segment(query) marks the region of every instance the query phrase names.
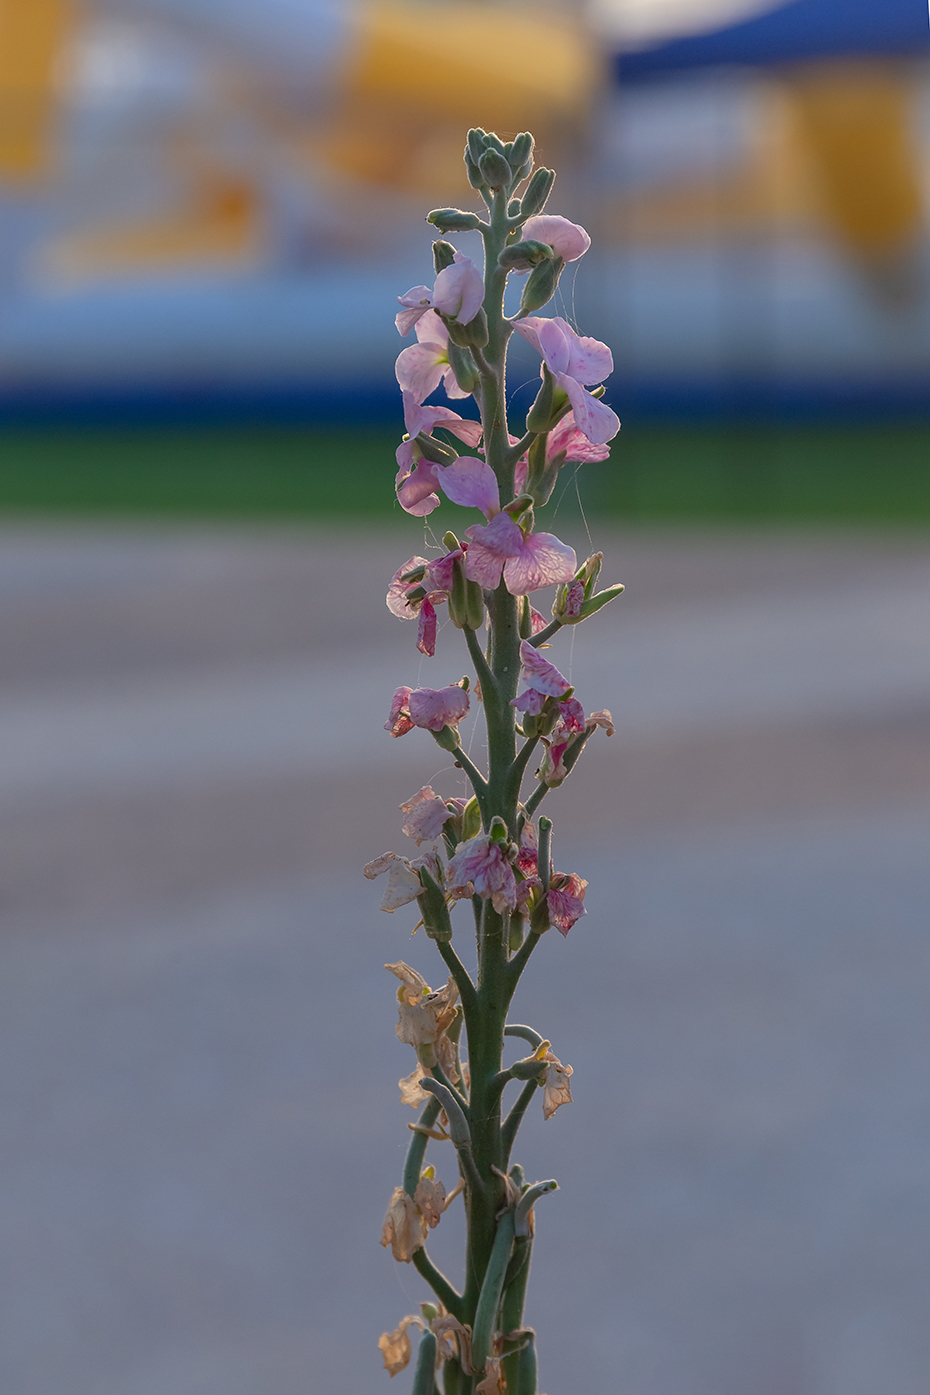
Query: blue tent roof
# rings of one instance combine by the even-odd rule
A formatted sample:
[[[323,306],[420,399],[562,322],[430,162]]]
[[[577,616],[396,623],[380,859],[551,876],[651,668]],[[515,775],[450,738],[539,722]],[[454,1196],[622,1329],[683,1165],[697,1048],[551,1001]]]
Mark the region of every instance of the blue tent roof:
[[[720,65],[765,65],[833,56],[860,55],[911,56],[930,51],[930,23],[927,0],[792,0],[779,8],[717,31],[678,39],[647,50],[616,56],[616,74],[624,83],[683,70]]]

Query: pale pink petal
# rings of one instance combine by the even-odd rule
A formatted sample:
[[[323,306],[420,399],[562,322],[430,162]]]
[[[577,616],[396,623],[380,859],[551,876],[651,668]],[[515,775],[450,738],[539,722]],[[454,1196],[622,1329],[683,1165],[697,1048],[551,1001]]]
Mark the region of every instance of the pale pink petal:
[[[450,886],[463,887],[470,882],[474,887],[475,894],[490,899],[498,911],[516,908],[516,883],[512,867],[505,857],[500,845],[492,840],[488,834],[480,834],[461,845],[449,863],[447,875]]]
[[[435,593],[441,592],[448,594],[452,588],[454,576],[454,562],[464,559],[464,553],[460,547],[429,564],[427,580],[425,584],[430,592]]]
[[[564,373],[557,373],[556,379],[566,392],[572,404],[575,420],[579,430],[594,444],[601,445],[612,439],[620,429],[620,421],[614,412],[602,401],[591,396],[576,379]]]
[[[514,487],[515,495],[522,493],[524,489],[527,477],[529,465],[527,456],[523,456],[517,463],[515,470]]]
[[[447,808],[443,800],[436,795],[431,786],[425,786],[414,796],[399,807],[406,816],[402,825],[404,833],[418,844],[435,842],[441,835],[445,822],[454,817],[453,812]]]
[[[422,894],[423,888],[416,873],[405,859],[398,857],[388,870],[388,880],[380,906],[381,910],[390,913],[403,906],[409,904]]]
[[[551,459],[564,451],[566,462],[575,462],[590,463],[602,461],[609,456],[609,448],[605,443],[594,444],[581,432],[575,421],[574,412],[570,411],[556,426],[549,435],[546,449],[547,459]]]
[[[541,654],[538,649],[527,641],[521,641],[520,658],[524,677],[532,687],[540,692],[560,698],[571,686],[558,669]]]
[[[540,341],[539,332],[541,326],[548,322],[542,317],[529,316],[513,322],[513,328],[544,357],[544,352]]]
[[[540,349],[547,365],[552,372],[558,374],[568,372],[571,359],[571,344],[569,335],[563,332],[563,327],[572,333],[571,328],[560,316],[549,319],[543,319],[539,324],[537,333]]]
[[[464,399],[472,395],[460,387],[457,380],[453,369],[450,366],[445,369],[442,380],[445,393],[452,400]]]
[[[421,285],[413,288],[397,299],[399,304],[404,308],[395,316],[395,324],[401,336],[406,336],[414,325],[429,309],[432,298],[432,294],[429,288]]]
[[[427,560],[418,556],[413,556],[394,573],[386,597],[386,603],[392,614],[402,619],[414,619],[419,611],[419,603],[410,603],[407,599],[407,593],[414,583],[401,581],[401,577],[420,566],[428,567]]]
[[[591,240],[585,229],[561,216],[544,214],[531,217],[525,222],[522,232],[522,239],[539,241],[552,247],[554,252],[566,262],[577,260],[590,248]]]
[[[429,342],[446,347],[448,339],[448,329],[434,309],[428,309],[416,323],[416,336],[419,342]]]
[[[491,467],[476,457],[462,456],[450,466],[437,468],[438,483],[448,498],[459,506],[478,508],[488,517],[498,513],[500,506],[499,490],[495,473]]]
[[[571,580],[577,567],[575,551],[547,532],[528,535],[518,556],[510,558],[504,565],[504,579],[508,590],[514,595],[522,595],[545,586]]]
[[[461,253],[456,253],[455,263],[439,272],[435,281],[432,296],[432,303],[436,310],[462,324],[468,324],[478,312],[484,300],[484,282],[481,273],[472,261]]]
[[[437,487],[436,474],[437,467],[422,458],[411,473],[405,476],[399,470],[395,486],[398,499],[405,511],[415,516],[425,516],[439,506],[439,496],[435,491]]]
[[[573,873],[566,876],[558,876],[549,891],[547,897],[550,920],[565,937],[578,919],[587,913],[583,903],[588,882]]]
[[[514,706],[528,715],[540,715],[547,698],[547,695],[534,688],[530,687],[521,695],[512,700],[510,705]]]
[[[417,642],[417,649],[426,656],[434,656],[437,636],[437,620],[436,611],[428,596],[423,601],[420,609]]]
[[[480,422],[461,418],[448,410],[447,415],[449,419],[445,422],[441,423],[461,440],[472,447],[478,446],[482,436],[482,426]]]
[[[446,725],[455,726],[469,710],[469,697],[465,690],[457,686],[451,686],[440,690],[421,688],[412,691],[409,696],[408,707],[411,721],[416,726],[439,732]]]
[[[559,326],[569,352],[568,362],[564,367],[560,365],[557,369],[551,361],[549,365],[553,371],[566,372],[583,384],[592,385],[601,382],[613,372],[613,359],[609,346],[593,338],[578,335],[567,321],[560,317],[554,317],[549,323]]]
[[[471,543],[466,556],[466,577],[488,589],[493,589],[499,584],[504,561],[518,554],[523,546],[523,536],[520,529],[507,513],[501,512],[487,525],[474,525],[465,531]]]
[[[441,345],[428,342],[412,345],[402,351],[395,363],[396,378],[402,390],[411,393],[417,403],[422,403],[440,384],[446,367],[445,350]]]

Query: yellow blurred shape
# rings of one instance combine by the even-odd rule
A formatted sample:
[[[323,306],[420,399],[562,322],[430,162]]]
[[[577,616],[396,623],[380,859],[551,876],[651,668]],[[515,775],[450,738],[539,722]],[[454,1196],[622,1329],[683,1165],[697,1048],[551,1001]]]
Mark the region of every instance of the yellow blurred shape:
[[[838,61],[810,66],[795,72],[789,79],[800,132],[817,175],[823,209],[849,248],[863,260],[884,260],[910,248],[923,223],[917,152],[910,137],[909,91],[900,73],[886,63]]]
[[[435,193],[437,176],[456,189],[462,184],[461,157],[466,128],[479,124],[508,136],[530,128],[544,141],[548,133],[579,129],[599,82],[601,70],[584,29],[561,12],[538,5],[497,6],[472,0],[438,6],[413,0],[377,0],[363,12],[359,44],[346,74],[344,91],[336,116],[317,148],[332,166],[364,181],[413,189],[431,176]]]
[[[18,180],[34,178],[46,172],[50,163],[50,138],[57,97],[56,84],[59,57],[68,33],[72,16],[70,0],[0,0],[0,179]]]
[[[126,224],[88,230],[58,239],[47,248],[43,257],[44,269],[57,279],[70,281],[176,268],[188,264],[219,265],[249,261],[259,253],[261,244],[260,201],[256,190],[242,177],[217,173],[203,178],[190,205],[170,214]]]

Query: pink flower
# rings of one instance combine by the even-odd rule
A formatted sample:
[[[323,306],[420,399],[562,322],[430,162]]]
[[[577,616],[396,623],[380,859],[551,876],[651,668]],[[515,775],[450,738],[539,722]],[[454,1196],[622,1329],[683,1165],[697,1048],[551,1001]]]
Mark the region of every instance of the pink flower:
[[[406,335],[418,320],[431,308],[462,324],[468,324],[478,312],[484,300],[484,282],[481,273],[472,261],[462,253],[456,252],[453,264],[442,269],[436,277],[432,291],[423,285],[414,287],[397,300],[403,309],[395,316],[395,323],[400,335]]]
[[[437,733],[447,726],[455,727],[468,711],[470,704],[467,692],[456,684],[443,689],[420,688],[412,690],[408,687],[399,687],[393,697],[389,717],[384,727],[395,737],[402,736],[417,726]]]
[[[526,220],[521,235],[524,240],[534,240],[547,244],[553,248],[554,253],[566,262],[577,260],[588,250],[591,244],[591,238],[582,227],[559,215],[543,215],[535,215]]]
[[[437,427],[444,427],[472,447],[477,446],[481,438],[482,430],[480,423],[464,419],[446,407],[423,407],[413,394],[405,390],[403,394],[405,425],[409,439],[401,443],[396,452],[398,468],[395,484],[398,499],[405,511],[416,516],[425,516],[439,506],[436,471],[439,467],[424,459],[419,459],[419,448],[414,438],[422,432],[431,433]]]
[[[428,595],[422,602],[420,610],[418,624],[417,649],[425,656],[434,656],[435,652],[437,633],[437,615],[431,599]]]
[[[580,917],[586,914],[583,902],[588,882],[575,874],[567,874],[555,873],[552,879],[547,898],[550,920],[564,937]]]
[[[474,525],[465,532],[471,541],[466,560],[466,576],[488,589],[495,589],[503,576],[507,589],[514,595],[521,595],[552,584],[571,580],[577,567],[574,550],[549,533],[524,533],[507,512],[500,512],[486,525]]]
[[[558,384],[565,392],[571,402],[577,427],[592,444],[604,444],[616,434],[620,426],[619,420],[610,408],[586,391],[585,387],[601,382],[613,371],[612,354],[606,345],[592,338],[579,336],[562,317],[547,318],[531,317],[514,322],[514,328],[537,349]]]
[[[552,663],[546,660],[536,647],[524,640],[520,647],[520,654],[523,676],[532,689],[542,694],[560,697],[565,694],[571,685]],[[520,699],[514,699],[518,704]]]
[[[459,387],[448,358],[448,329],[436,313],[430,308],[416,324],[417,344],[403,349],[395,364],[395,374],[402,389],[411,392],[418,402],[423,402],[442,382],[447,396],[454,399],[464,398],[470,395]]]
[[[450,886],[454,888],[464,887],[468,883],[472,883],[476,895],[491,899],[494,909],[501,913],[506,909],[514,910],[516,904],[516,884],[513,868],[507,860],[503,847],[487,834],[480,834],[460,845],[450,861],[447,874]]]
[[[576,424],[574,411],[570,411],[557,424],[548,437],[546,453],[547,461],[551,461],[564,451],[565,462],[595,463],[607,459],[610,452],[606,443],[595,443],[589,440]]]
[[[417,794],[400,806],[400,810],[406,815],[402,826],[404,834],[412,839],[419,845],[425,842],[434,842],[441,836],[445,822],[454,817],[454,812],[446,807],[445,802],[435,794],[430,785],[420,788]]]

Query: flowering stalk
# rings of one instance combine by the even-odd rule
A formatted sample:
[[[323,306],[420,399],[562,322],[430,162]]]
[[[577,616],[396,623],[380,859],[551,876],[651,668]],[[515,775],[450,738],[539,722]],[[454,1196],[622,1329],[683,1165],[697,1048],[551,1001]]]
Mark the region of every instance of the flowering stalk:
[[[556,176],[533,166],[533,138],[526,132],[507,144],[478,128],[469,132],[465,160],[469,181],[484,199],[487,217],[456,209],[434,210],[428,217],[441,234],[479,230],[484,241],[484,272],[442,236],[434,243],[435,282],[399,296],[398,331],[418,336],[396,361],[408,433],[397,452],[398,501],[409,513],[423,517],[439,506],[441,494],[484,515],[461,539],[446,532],[442,557],[408,559],[393,577],[386,602],[398,618],[417,619],[419,652],[435,655],[440,605],[464,637],[473,673],[444,688],[397,689],[386,726],[394,738],[424,728],[469,777],[472,799],[442,799],[427,785],[402,806],[404,831],[418,846],[413,858],[387,853],[365,867],[367,877],[388,876],[382,910],[414,904],[449,973],[445,986],[433,992],[418,971],[400,961],[386,966],[400,981],[397,1035],[417,1052],[414,1071],[399,1082],[403,1102],[423,1108],[412,1134],[402,1185],[394,1189],[381,1236],[398,1261],[413,1263],[435,1297],[378,1344],[392,1376],[412,1359],[411,1327],[423,1331],[413,1390],[448,1395],[536,1395],[536,1339],[522,1318],[538,1198],[557,1188],[554,1180],[530,1184],[511,1156],[518,1128],[538,1088],[546,1120],[571,1099],[570,1075],[541,1033],[507,1020],[516,986],[540,939],[554,925],[564,936],[584,912],[585,880],[552,865],[550,819],[532,817],[547,792],[563,782],[598,726],[614,732],[609,712],[586,714],[568,681],[541,652],[561,628],[589,619],[623,588],[596,592],[601,553],[578,565],[573,549],[535,526],[534,510],[548,501],[563,463],[603,460],[620,423],[595,388],[613,369],[609,348],[579,334],[562,318],[535,315],[552,299],[564,264],[582,256],[591,243],[585,230],[561,216],[542,213]],[[509,339],[517,331],[541,354],[541,387],[519,438],[511,435],[507,418],[505,370]],[[467,1247],[462,1290],[436,1269],[426,1252],[426,1237],[459,1190],[467,1213]],[[484,708],[488,765],[480,770],[461,749],[458,726],[476,696]],[[473,974],[453,945],[452,912],[460,899],[472,906],[477,950]],[[424,1161],[430,1140],[452,1142],[459,1179],[450,1196]],[[475,396],[481,425],[447,408],[423,406],[440,381],[454,400]],[[504,312],[505,287],[511,276],[525,276],[519,312],[509,319]],[[550,624],[531,606],[529,593],[556,586]],[[505,1068],[502,1053],[507,1037],[524,1040],[530,1053]],[[520,1090],[505,1113],[503,1096],[514,1081]]]

